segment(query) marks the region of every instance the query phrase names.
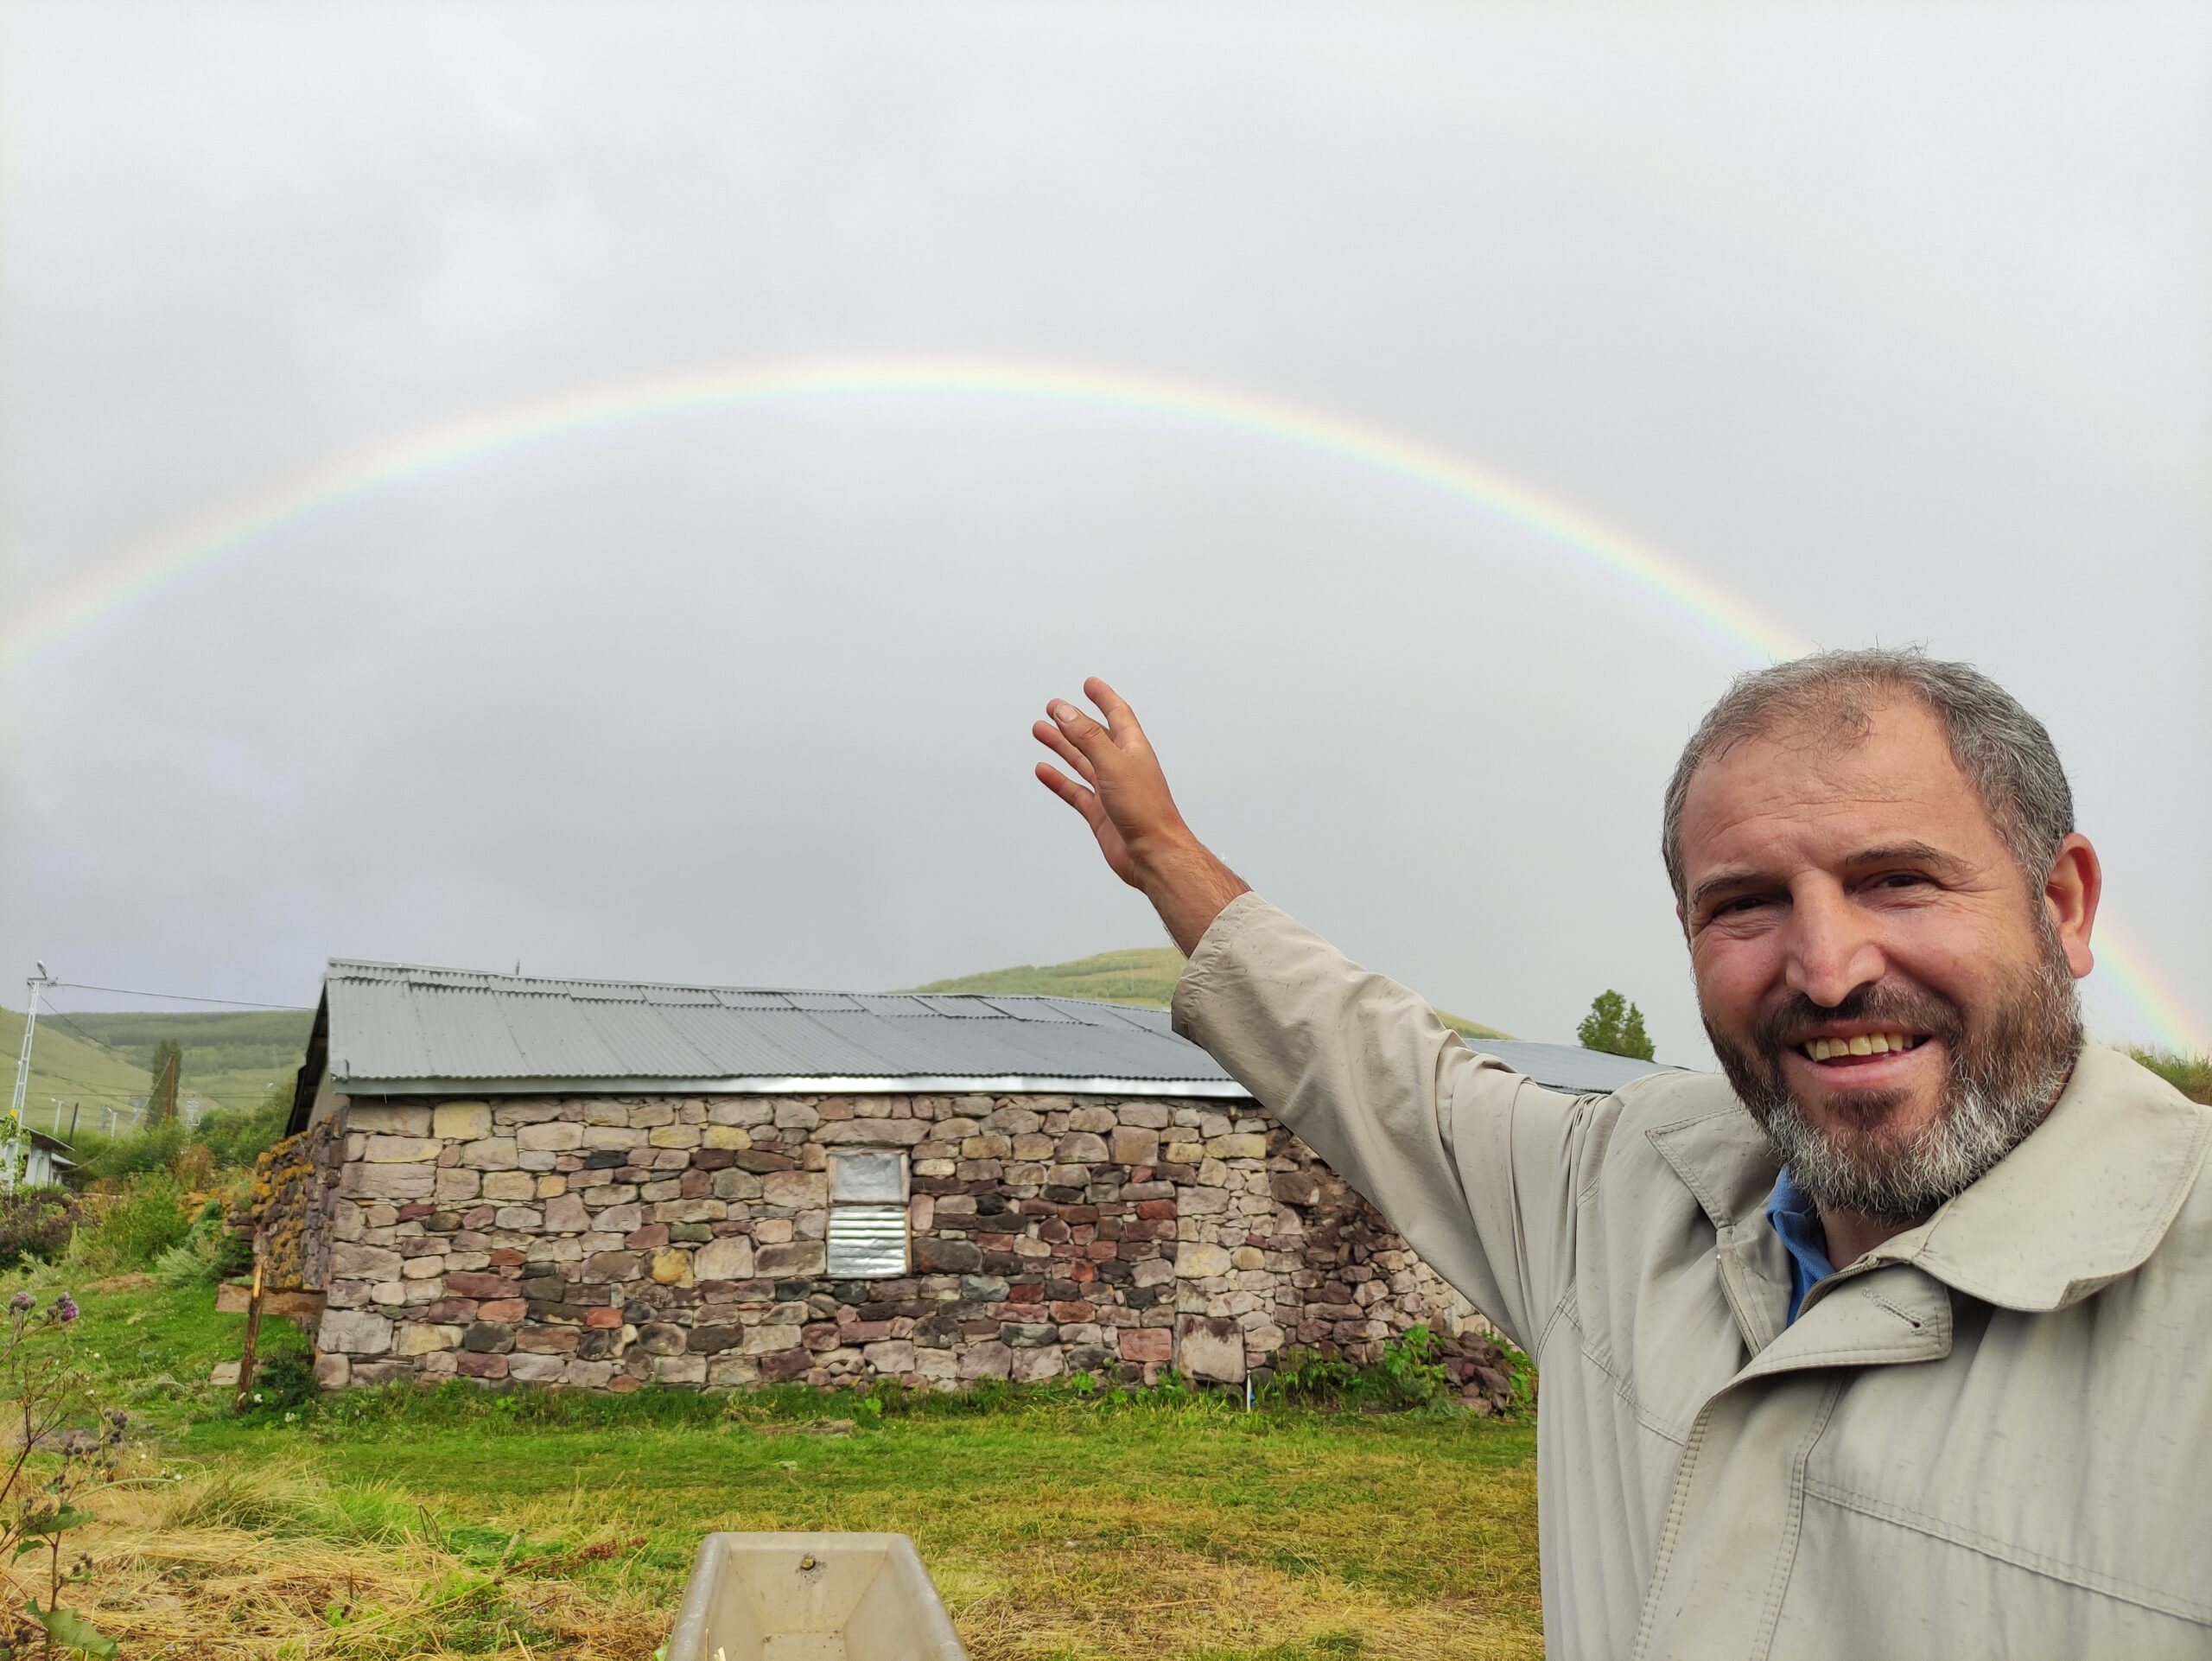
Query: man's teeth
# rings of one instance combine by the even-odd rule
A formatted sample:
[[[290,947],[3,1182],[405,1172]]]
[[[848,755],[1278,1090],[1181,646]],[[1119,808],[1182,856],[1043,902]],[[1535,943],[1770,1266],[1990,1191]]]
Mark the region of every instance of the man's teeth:
[[[1909,1050],[1924,1041],[1918,1035],[1898,1033],[1862,1034],[1846,1039],[1813,1039],[1801,1047],[1812,1060],[1820,1061],[1847,1056],[1859,1056]]]

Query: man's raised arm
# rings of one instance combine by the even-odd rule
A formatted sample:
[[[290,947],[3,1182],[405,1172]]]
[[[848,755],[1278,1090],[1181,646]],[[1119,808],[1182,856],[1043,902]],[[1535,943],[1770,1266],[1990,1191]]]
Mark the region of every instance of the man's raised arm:
[[[1055,699],[1033,733],[1078,776],[1039,762],[1037,776],[1084,818],[1114,873],[1147,895],[1191,964],[1175,995],[1175,1022],[1385,1214],[1420,1255],[1520,1343],[1534,1343],[1571,1261],[1575,1164],[1586,1121],[1574,1099],[1546,1091],[1469,1049],[1415,993],[1358,966],[1259,897],[1192,834],[1176,807],[1160,763],[1126,702],[1095,678],[1084,689],[1107,718],[1103,725],[1070,702]]]

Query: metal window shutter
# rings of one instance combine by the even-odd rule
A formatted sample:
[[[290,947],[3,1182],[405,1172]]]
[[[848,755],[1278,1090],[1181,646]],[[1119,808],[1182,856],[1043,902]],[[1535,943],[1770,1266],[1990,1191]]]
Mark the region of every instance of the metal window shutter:
[[[903,1205],[842,1204],[831,1206],[827,1237],[827,1275],[832,1278],[889,1277],[905,1274],[907,1268],[907,1212]]]

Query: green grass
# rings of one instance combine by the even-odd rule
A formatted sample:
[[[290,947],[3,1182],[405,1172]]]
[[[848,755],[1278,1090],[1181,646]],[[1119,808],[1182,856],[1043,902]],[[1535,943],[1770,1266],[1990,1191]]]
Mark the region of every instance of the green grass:
[[[2129,1052],[2139,1063],[2153,1071],[2199,1104],[2212,1104],[2212,1055],[2134,1047]]]
[[[1166,1007],[1186,961],[1173,945],[1115,951],[1057,964],[1017,966],[940,981],[908,990],[923,993],[1035,995],[1083,998]],[[1464,1036],[1506,1040],[1511,1034],[1440,1010],[1439,1018]]]
[[[1003,1393],[993,1405],[926,1397],[870,1412],[861,1397],[790,1389],[735,1399],[651,1389],[630,1398],[398,1387],[232,1420],[207,1370],[238,1353],[244,1318],[214,1314],[207,1288],[174,1289],[129,1277],[79,1287],[79,1357],[154,1435],[147,1455],[175,1496],[112,1512],[140,1581],[107,1598],[131,1653],[172,1653],[188,1629],[217,1633],[245,1618],[340,1658],[445,1653],[548,1654],[645,1657],[664,1631],[700,1537],[720,1529],[894,1530],[914,1537],[976,1661],[1303,1661],[1529,1657],[1541,1653],[1532,1426],[1443,1413],[1359,1417],[1276,1408],[1248,1415],[1221,1397]],[[303,1342],[285,1321],[264,1323],[264,1352],[299,1353]],[[41,1271],[9,1280],[49,1295],[64,1282]]]

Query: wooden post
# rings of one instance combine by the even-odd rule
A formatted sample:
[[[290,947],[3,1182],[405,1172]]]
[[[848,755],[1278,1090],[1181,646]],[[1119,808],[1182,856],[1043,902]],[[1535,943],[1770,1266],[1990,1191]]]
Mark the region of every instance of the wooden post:
[[[259,1324],[261,1320],[264,1277],[264,1261],[257,1255],[247,1314],[247,1323],[233,1410],[234,1414],[242,1413],[247,1406],[255,1370]]]

